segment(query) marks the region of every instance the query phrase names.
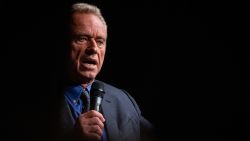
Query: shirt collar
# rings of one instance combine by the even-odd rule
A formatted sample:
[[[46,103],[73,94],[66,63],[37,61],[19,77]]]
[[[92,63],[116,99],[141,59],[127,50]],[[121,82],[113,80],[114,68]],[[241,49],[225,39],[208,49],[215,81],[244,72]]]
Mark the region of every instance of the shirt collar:
[[[67,87],[65,91],[65,96],[70,98],[71,100],[75,100],[80,98],[81,93],[83,92],[84,88],[80,85],[74,85]],[[87,88],[85,90],[89,91],[88,92],[89,94],[91,89],[92,83],[89,84],[88,84]]]
[[[68,86],[70,87],[66,88],[65,95],[66,96],[72,100],[75,100],[79,98],[81,93],[82,93],[83,89],[84,88],[80,85],[76,85],[72,86]]]
[[[88,92],[89,94],[91,89],[92,83],[89,84],[88,84],[87,88],[85,90],[89,91]]]

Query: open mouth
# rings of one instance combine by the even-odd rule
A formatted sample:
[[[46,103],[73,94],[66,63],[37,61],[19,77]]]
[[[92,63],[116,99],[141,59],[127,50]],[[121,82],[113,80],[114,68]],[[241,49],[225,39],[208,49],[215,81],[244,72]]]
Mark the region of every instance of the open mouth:
[[[85,59],[81,61],[81,66],[88,70],[92,70],[97,68],[96,67],[98,63],[96,60],[92,59],[85,58]]]
[[[88,64],[97,65],[97,61],[93,59],[85,59],[81,61],[83,62],[81,63]]]

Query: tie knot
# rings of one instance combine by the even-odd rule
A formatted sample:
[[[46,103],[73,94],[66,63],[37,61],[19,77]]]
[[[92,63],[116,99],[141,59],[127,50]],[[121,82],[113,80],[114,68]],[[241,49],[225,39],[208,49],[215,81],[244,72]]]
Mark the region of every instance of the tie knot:
[[[89,93],[88,90],[84,89],[83,88],[82,95],[87,95],[85,96],[89,97]]]

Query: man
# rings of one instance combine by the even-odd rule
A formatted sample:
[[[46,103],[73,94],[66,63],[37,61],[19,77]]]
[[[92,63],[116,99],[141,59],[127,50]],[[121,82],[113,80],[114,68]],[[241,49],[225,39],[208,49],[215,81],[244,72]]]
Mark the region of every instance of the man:
[[[70,24],[70,47],[69,78],[70,84],[64,89],[64,96],[61,111],[61,125],[62,132],[60,133],[61,139],[67,140],[92,141],[136,141],[148,139],[149,135],[152,130],[152,126],[145,118],[141,116],[141,112],[133,98],[125,91],[114,87],[110,85],[95,79],[102,67],[105,55],[107,36],[107,26],[105,21],[99,10],[96,6],[83,3],[77,3],[72,5],[72,10]],[[102,85],[104,93],[101,105],[100,110],[89,110],[88,103],[91,92],[93,83],[97,83]],[[87,97],[85,101],[80,98],[83,96]]]

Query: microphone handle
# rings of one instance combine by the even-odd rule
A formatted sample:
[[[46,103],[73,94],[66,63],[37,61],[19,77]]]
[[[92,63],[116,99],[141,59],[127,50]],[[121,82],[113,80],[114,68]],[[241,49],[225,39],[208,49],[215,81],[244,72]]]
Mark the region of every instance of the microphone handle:
[[[100,106],[102,101],[102,97],[97,97],[96,96],[94,105],[93,110],[95,110],[99,112],[100,112]]]

